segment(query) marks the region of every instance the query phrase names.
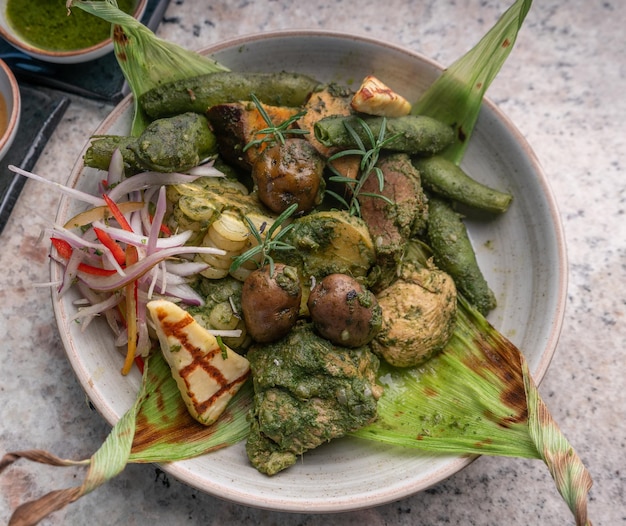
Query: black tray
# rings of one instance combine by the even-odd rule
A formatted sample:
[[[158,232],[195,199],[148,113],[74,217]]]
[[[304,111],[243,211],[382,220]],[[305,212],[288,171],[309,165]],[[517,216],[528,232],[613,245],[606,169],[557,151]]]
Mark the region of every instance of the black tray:
[[[33,84],[46,86],[76,94],[84,97],[116,103],[120,101],[128,92],[125,80],[115,57],[112,52],[99,59],[85,63],[66,65],[47,63],[33,58],[19,51],[0,37],[0,56],[11,68],[18,80]],[[169,0],[149,0],[145,13],[141,20],[143,24],[154,31],[162,19]]]
[[[62,65],[43,62],[21,53],[0,37],[0,57],[7,63],[14,73],[20,86],[22,104],[20,126],[12,146],[5,157],[0,163],[0,234],[3,229],[25,183],[25,178],[10,171],[7,166],[14,165],[29,171],[33,168],[46,143],[63,115],[69,103],[69,98],[58,90],[94,99],[115,103],[119,102],[129,91],[121,70],[113,53],[91,62],[72,65]],[[141,22],[154,31],[162,19],[169,0],[149,0]]]
[[[26,178],[8,170],[8,165],[14,165],[28,171],[32,170],[45,145],[64,113],[69,103],[69,97],[57,91],[21,84],[20,88],[21,98],[21,113],[20,122],[17,134],[11,147],[1,162],[0,175],[0,232],[2,231],[24,185]]]

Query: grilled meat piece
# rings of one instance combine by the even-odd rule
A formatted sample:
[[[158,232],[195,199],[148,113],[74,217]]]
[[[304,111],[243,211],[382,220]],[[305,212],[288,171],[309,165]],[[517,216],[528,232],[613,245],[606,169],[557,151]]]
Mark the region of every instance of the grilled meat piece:
[[[250,362],[255,392],[254,406],[251,416],[251,431],[246,446],[248,457],[256,469],[265,474],[272,475],[294,464],[298,456],[334,438],[340,437],[367,424],[376,418],[377,399],[382,395],[382,387],[376,384],[375,376],[380,360],[366,347],[351,349],[334,346],[328,341],[316,335],[310,323],[299,322],[286,337],[272,344],[253,346],[247,356]]]

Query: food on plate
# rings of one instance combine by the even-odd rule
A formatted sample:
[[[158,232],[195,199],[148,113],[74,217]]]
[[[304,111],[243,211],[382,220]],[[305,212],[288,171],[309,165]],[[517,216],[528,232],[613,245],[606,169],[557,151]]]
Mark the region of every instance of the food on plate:
[[[262,151],[252,167],[251,176],[255,185],[259,200],[274,213],[281,213],[294,203],[298,205],[297,212],[303,213],[311,211],[322,202],[325,185],[324,173],[325,167],[325,160],[307,139],[295,137],[290,137],[281,142],[270,146]]]
[[[180,114],[190,111],[203,113],[213,106],[219,104],[250,100],[250,93],[255,94],[261,102],[276,106],[297,107],[303,104],[320,83],[309,76],[290,72],[267,73],[229,72],[217,72],[162,84],[147,91],[139,97],[139,105],[151,119]]]
[[[360,158],[355,155],[346,155],[330,159],[339,149],[323,145],[315,138],[314,127],[316,122],[324,117],[342,115],[346,116],[352,113],[351,103],[354,92],[341,84],[331,82],[320,87],[311,93],[303,107],[302,113],[297,123],[298,127],[307,133],[307,139],[327,161],[336,173],[351,179],[357,179],[360,167]]]
[[[205,279],[201,277],[196,278],[195,285],[199,293],[204,299],[204,305],[190,306],[186,309],[205,329],[215,332],[234,331],[232,335],[222,335],[222,341],[232,349],[243,354],[252,342],[247,332],[246,325],[241,315],[241,298],[243,282],[230,276],[219,279]]]
[[[361,427],[376,418],[377,399],[383,393],[375,378],[380,361],[365,347],[351,349],[335,346],[317,334],[310,323],[301,321],[283,338],[270,344],[255,344],[248,353],[255,392],[253,409],[251,415],[251,431],[246,443],[246,451],[253,466],[262,473],[273,475],[293,465],[304,452]]]
[[[470,177],[461,167],[442,156],[435,155],[430,157],[414,158],[412,162],[421,175],[422,183],[426,189],[443,197],[473,208],[493,213],[502,213],[507,210],[512,200],[512,196],[509,192],[500,191],[485,185]]]
[[[203,94],[202,111],[187,109],[154,119],[138,137],[95,137],[84,158],[94,166],[123,162],[122,178],[135,179],[135,169],[169,173],[192,169],[200,172],[189,180],[171,182],[157,194],[148,194],[146,208],[156,207],[167,232],[159,234],[154,224],[148,229],[154,237],[185,231],[187,242],[212,250],[195,255],[187,283],[194,291],[199,305],[177,306],[164,294],[159,300],[156,286],[147,291],[149,312],[164,353],[191,415],[205,424],[213,423],[236,390],[227,381],[239,382],[247,376],[247,359],[235,353],[222,338],[226,338],[251,359],[255,394],[251,436],[247,450],[252,464],[268,475],[289,466],[297,455],[335,437],[354,431],[376,417],[376,402],[383,390],[375,380],[380,358],[396,368],[419,365],[444,348],[455,328],[456,289],[452,278],[429,263],[416,268],[404,261],[407,242],[431,234],[429,200],[412,157],[429,157],[451,143],[451,129],[432,118],[409,115],[389,118],[354,112],[351,89],[325,86],[307,77],[285,73],[279,76],[215,74],[215,91],[208,75],[197,85]],[[242,100],[225,99],[226,79],[242,80],[247,88],[270,82],[274,92],[291,95],[297,82],[297,106],[273,106],[250,91]],[[191,85],[182,81],[150,90],[150,104],[180,96],[180,87]],[[202,155],[210,155],[209,166],[219,165],[225,171],[203,176]],[[127,365],[135,352],[131,340],[140,329],[129,323]],[[394,93],[386,103],[373,103],[376,111],[383,114],[385,105],[403,104]],[[358,404],[344,385],[336,386],[338,380],[358,385]],[[357,159],[356,173],[346,178],[336,166],[348,166]],[[291,413],[302,416],[299,422],[277,423]],[[305,372],[317,379],[313,390],[309,378],[295,378]],[[119,214],[114,217],[123,228],[133,229]],[[140,308],[142,299],[139,295],[126,309]],[[264,378],[280,375],[279,383],[264,384]],[[310,361],[327,363],[317,372]],[[318,121],[307,116],[307,107],[319,116]],[[155,240],[148,236],[147,245],[155,247]],[[336,362],[346,363],[338,373]],[[273,356],[271,364],[260,356]],[[99,165],[92,162],[99,151]]]
[[[495,308],[497,301],[479,266],[466,229],[462,221],[462,216],[447,202],[439,198],[431,197],[429,201],[429,216],[427,232],[428,243],[433,250],[435,264],[450,275],[454,280],[457,288],[481,313],[485,315]]]
[[[186,311],[170,301],[164,300],[155,300],[147,303],[146,307],[152,319],[160,344],[161,349],[180,391],[182,397],[190,413],[196,420],[205,425],[210,425],[218,419],[231,399],[247,379],[250,371],[249,361],[218,341],[216,337],[204,328]]]
[[[399,266],[398,279],[377,295],[382,314],[382,326],[372,343],[372,350],[387,362],[397,367],[409,367],[421,365],[445,347],[454,332],[457,306],[456,289],[453,279],[445,272],[432,268],[420,268],[410,263],[404,262]]]
[[[315,138],[326,147],[355,148],[358,144],[358,139],[368,145],[368,128],[374,136],[380,135],[382,129],[391,137],[384,147],[389,150],[415,154],[431,155],[441,151],[452,143],[454,137],[452,129],[447,125],[431,117],[416,115],[408,115],[392,118],[374,116],[341,115],[325,117],[316,122],[314,126]],[[356,132],[357,139],[350,129]]]
[[[347,211],[334,209],[316,211],[293,220],[291,228],[284,238],[285,242],[295,248],[281,255],[286,262],[300,269],[302,276],[310,276],[323,277],[332,273],[344,273],[357,278],[366,278],[375,260],[375,246],[366,223],[359,217],[350,215]]]
[[[158,119],[149,124],[139,137],[113,136],[97,137],[92,140],[84,156],[85,165],[104,170],[108,169],[114,151],[119,150],[124,161],[126,176],[141,171],[177,172],[190,170],[217,152],[216,137],[209,128],[206,116],[196,113],[188,112],[168,118]]]
[[[376,264],[378,275],[373,286],[375,291],[382,290],[397,278],[397,269],[405,250],[406,244],[410,238],[423,234],[426,228],[428,217],[428,200],[421,184],[421,174],[414,168],[408,155],[403,153],[390,153],[380,157],[377,164],[385,183],[381,188],[377,179],[370,176],[361,187],[362,194],[359,200],[361,216],[367,225],[376,249]]]
[[[394,368],[420,365],[444,348],[455,329],[456,293],[453,277],[434,267],[437,258],[415,267],[404,260],[410,240],[427,241],[427,235],[444,231],[438,222],[431,226],[431,205],[412,158],[430,156],[451,143],[450,128],[432,118],[409,115],[386,118],[353,111],[349,87],[325,86],[307,77],[286,73],[268,78],[275,93],[292,94],[294,78],[301,101],[295,106],[273,106],[250,91],[244,99],[224,101],[225,78],[242,79],[257,86],[260,77],[219,74],[215,79],[221,93],[214,106],[207,97],[200,113],[189,109],[151,120],[138,137],[95,137],[84,158],[94,168],[108,167],[106,205],[116,210],[108,224],[81,222],[85,240],[94,233],[103,246],[102,272],[115,272],[105,260],[126,247],[133,259],[119,257],[118,267],[152,258],[166,269],[144,263],[140,281],[124,278],[126,328],[116,328],[128,340],[124,375],[135,358],[149,355],[146,332],[152,326],[187,407],[194,418],[207,425],[214,423],[247,376],[251,373],[255,392],[247,451],[252,464],[264,473],[273,474],[291,465],[298,454],[373,422],[383,389],[375,379],[381,358]],[[172,251],[179,265],[156,256],[168,239],[180,237],[194,258]],[[136,220],[123,214],[111,196],[121,203],[140,189],[144,203]],[[357,159],[356,173],[345,177],[338,169]],[[115,290],[114,285],[88,285],[102,293]],[[163,98],[173,97],[172,86],[163,84]],[[173,275],[166,272],[186,265],[191,269]],[[149,325],[142,321],[141,308],[150,312]],[[132,238],[139,223],[146,237]],[[157,173],[163,186],[149,188]],[[201,89],[209,93],[210,77],[205,77]],[[318,114],[319,121],[306,116],[307,108]],[[334,117],[323,106],[342,112]],[[229,348],[231,342],[245,357]],[[334,140],[343,134],[350,140]],[[136,319],[126,313],[138,312]]]
[[[323,337],[337,345],[347,347],[361,347],[368,344],[376,335],[381,327],[381,309],[373,293],[365,288],[354,278],[345,274],[333,273],[316,282],[310,293],[307,303],[309,313],[317,332]]]
[[[352,98],[350,105],[355,112],[387,117],[398,117],[410,114],[411,110],[411,104],[402,96],[391,89],[379,79],[372,75],[367,75]]]
[[[256,342],[264,343],[276,340],[286,335],[296,323],[299,313],[302,294],[300,279],[296,268],[280,263],[273,265],[266,265],[250,273],[244,282],[241,297],[242,312],[247,331]]]
[[[269,144],[272,138],[271,127],[273,123],[290,123],[295,121],[299,116],[297,108],[286,106],[277,106],[265,104],[257,100],[257,104],[253,101],[242,101],[212,105],[206,113],[218,141],[220,155],[225,161],[245,170],[250,170],[260,155]],[[249,147],[253,144],[259,147]]]

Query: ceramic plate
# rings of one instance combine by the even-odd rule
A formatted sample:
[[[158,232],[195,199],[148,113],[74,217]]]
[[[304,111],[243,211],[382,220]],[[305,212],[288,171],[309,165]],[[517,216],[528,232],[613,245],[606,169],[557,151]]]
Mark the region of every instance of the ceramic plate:
[[[508,213],[488,222],[470,221],[469,230],[483,270],[500,303],[489,319],[524,352],[537,382],[546,371],[555,348],[562,321],[566,288],[566,263],[563,238],[556,206],[544,175],[533,152],[519,132],[489,100],[483,108],[463,164],[465,169],[483,182],[514,193],[515,199]],[[473,458],[431,455],[348,438],[334,441],[304,455],[296,465],[271,478],[258,473],[247,461],[243,443],[196,459],[169,464],[163,468],[178,479],[218,497],[246,505],[293,512],[337,512],[375,506],[408,496],[441,481],[469,464]],[[206,52],[233,70],[300,71],[326,81],[346,82],[356,88],[364,76],[372,73],[412,101],[441,73],[441,67],[418,54],[376,41],[336,33],[299,31],[274,33],[238,39],[211,47]],[[92,324],[84,334],[78,325],[67,321],[74,311],[73,296],[53,301],[59,328],[72,365],[89,398],[109,423],[114,424],[133,403],[141,380],[138,374],[120,376],[121,357],[105,324]],[[127,98],[115,109],[94,134],[126,134],[130,128],[131,101]],[[83,190],[95,191],[99,176],[78,161],[69,183]],[[61,223],[79,210],[72,201],[63,200],[57,217]]]

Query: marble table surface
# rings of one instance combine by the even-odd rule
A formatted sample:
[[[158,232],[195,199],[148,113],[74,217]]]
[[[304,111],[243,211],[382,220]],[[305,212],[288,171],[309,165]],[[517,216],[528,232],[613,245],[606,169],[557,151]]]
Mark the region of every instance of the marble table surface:
[[[539,389],[557,422],[590,471],[594,481],[589,497],[589,515],[596,525],[626,524],[626,375],[624,363],[626,292],[621,288],[626,281],[626,135],[622,129],[626,120],[626,40],[623,33],[626,4],[620,1],[544,0],[533,5],[512,55],[488,93],[531,143],[548,177],[558,203],[566,237],[569,262],[569,284],[563,330],[553,361]],[[416,495],[370,509],[332,515],[290,514],[244,507],[202,493],[162,473],[155,465],[132,465],[106,485],[46,519],[40,524],[211,525],[245,524],[321,526],[326,524],[385,526],[456,524],[486,525],[573,524],[572,516],[557,492],[543,462],[483,456],[461,472]],[[39,447],[66,458],[88,458],[99,446],[111,429],[89,405],[65,357],[54,320],[49,290],[43,285],[49,279],[46,243],[40,239],[41,229],[53,219],[60,196],[29,180],[0,238],[0,350],[0,452]],[[385,0],[231,1],[171,0],[157,34],[194,50],[233,36],[279,29],[322,28],[374,37],[418,51],[446,65],[468,50],[512,2],[475,0]],[[33,170],[55,181],[64,182],[86,139],[112,109],[110,105],[72,96],[69,108]],[[12,510],[25,499],[33,499],[49,490],[76,485],[83,475],[78,468],[52,468],[21,461],[0,477],[0,523],[7,523]]]

